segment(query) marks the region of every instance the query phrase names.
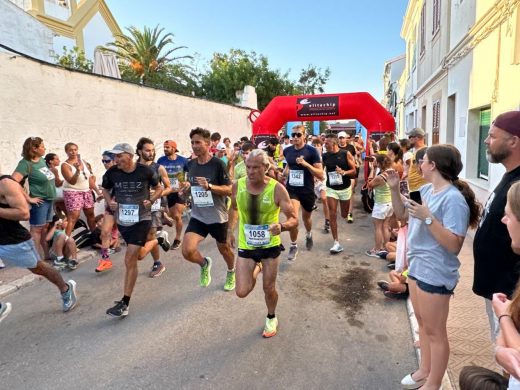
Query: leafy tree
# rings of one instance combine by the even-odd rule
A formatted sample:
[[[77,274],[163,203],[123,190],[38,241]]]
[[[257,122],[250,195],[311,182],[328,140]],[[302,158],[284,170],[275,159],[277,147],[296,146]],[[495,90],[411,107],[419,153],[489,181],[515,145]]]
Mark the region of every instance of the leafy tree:
[[[288,73],[283,74],[278,70],[273,70],[269,68],[268,58],[262,55],[258,55],[254,52],[248,53],[242,50],[232,49],[227,53],[215,53],[209,65],[209,71],[202,75],[201,82],[203,96],[209,99],[227,103],[236,103],[238,100],[236,96],[236,91],[242,90],[247,85],[255,86],[257,95],[259,108],[263,109],[273,97],[280,95],[288,95],[296,93],[295,85],[288,78]]]
[[[55,55],[54,58],[57,64],[67,68],[78,70],[86,72],[92,72],[93,62],[86,57],[83,50],[76,46],[69,50],[66,46],[63,46],[63,51],[62,55]]]
[[[297,88],[301,94],[311,94],[322,93],[324,92],[324,88],[330,76],[330,69],[326,68],[324,72],[322,72],[321,68],[317,68],[313,65],[309,65],[306,69],[302,69],[300,75],[297,86]]]
[[[170,57],[174,52],[186,48],[185,46],[171,47],[174,43],[173,38],[174,37],[172,33],[163,34],[164,29],[156,26],[153,30],[145,26],[142,31],[134,26],[126,28],[129,34],[120,34],[116,35],[116,41],[108,44],[103,50],[113,53],[119,58],[122,72],[129,79],[138,77],[141,83],[149,85],[148,81],[154,79],[167,77],[167,75],[177,72],[185,65],[179,63],[179,60],[193,58],[189,55],[174,57]]]

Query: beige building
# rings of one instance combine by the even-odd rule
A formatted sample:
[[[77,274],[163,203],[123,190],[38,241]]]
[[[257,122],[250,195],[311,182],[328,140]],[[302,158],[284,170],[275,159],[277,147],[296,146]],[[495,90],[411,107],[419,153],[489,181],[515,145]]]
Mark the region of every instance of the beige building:
[[[406,41],[406,66],[399,80],[400,90],[399,102],[400,120],[399,126],[408,130],[417,126],[424,128],[428,135],[428,144],[451,143],[458,147],[463,157],[465,168],[461,175],[470,181],[481,199],[485,199],[488,193],[496,186],[504,171],[501,165],[487,163],[484,142],[492,119],[502,112],[520,107],[520,18],[520,0],[455,0],[451,1],[431,0],[409,0],[400,36]]]

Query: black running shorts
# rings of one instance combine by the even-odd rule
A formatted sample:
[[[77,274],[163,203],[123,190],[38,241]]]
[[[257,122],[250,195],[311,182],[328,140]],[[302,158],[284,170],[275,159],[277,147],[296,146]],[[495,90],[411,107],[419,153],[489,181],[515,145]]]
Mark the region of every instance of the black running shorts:
[[[171,193],[167,195],[167,199],[168,209],[176,205],[174,204],[183,204],[183,206],[186,202],[184,198],[180,196],[176,191],[175,193]]]
[[[147,241],[148,234],[152,226],[152,221],[148,220],[144,220],[146,221],[141,221],[133,225],[129,226],[125,226],[118,224],[118,228],[123,238],[128,245],[144,246]]]
[[[228,222],[220,223],[206,224],[194,218],[191,218],[184,234],[191,232],[205,238],[209,234],[219,243],[226,243],[227,239]]]
[[[289,195],[290,199],[294,199],[299,201],[303,209],[310,213],[311,212],[313,211],[313,208],[315,204],[315,196],[314,191],[309,192],[305,191],[305,192],[301,191],[295,192],[297,191],[288,190]]]
[[[281,253],[281,249],[280,246],[273,246],[275,247],[264,248],[260,248],[251,250],[245,249],[238,249],[238,256],[245,259],[251,259],[258,263],[262,260],[271,259],[275,259],[279,257]]]

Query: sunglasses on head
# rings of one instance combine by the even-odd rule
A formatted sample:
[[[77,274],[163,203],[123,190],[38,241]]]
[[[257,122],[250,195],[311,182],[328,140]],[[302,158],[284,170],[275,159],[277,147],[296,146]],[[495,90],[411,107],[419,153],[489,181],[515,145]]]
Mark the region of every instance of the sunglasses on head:
[[[110,159],[102,159],[102,161],[101,159],[102,163],[107,164],[113,161]]]
[[[302,137],[303,134],[301,133],[292,133],[292,135],[290,135],[294,138],[295,137],[299,138]]]

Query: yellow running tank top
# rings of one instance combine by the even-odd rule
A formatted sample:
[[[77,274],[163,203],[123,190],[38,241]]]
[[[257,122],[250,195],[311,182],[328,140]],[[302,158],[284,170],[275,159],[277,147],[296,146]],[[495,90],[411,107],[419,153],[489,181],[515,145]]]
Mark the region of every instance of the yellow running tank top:
[[[238,180],[236,197],[239,220],[239,233],[238,248],[249,250],[279,246],[281,243],[280,235],[272,236],[268,230],[271,224],[278,223],[279,219],[280,208],[276,205],[274,195],[277,181],[271,178],[262,192],[257,195],[253,195],[248,192],[246,184],[247,176]]]

